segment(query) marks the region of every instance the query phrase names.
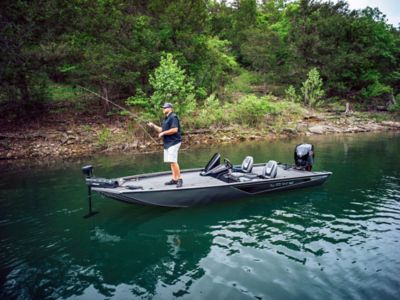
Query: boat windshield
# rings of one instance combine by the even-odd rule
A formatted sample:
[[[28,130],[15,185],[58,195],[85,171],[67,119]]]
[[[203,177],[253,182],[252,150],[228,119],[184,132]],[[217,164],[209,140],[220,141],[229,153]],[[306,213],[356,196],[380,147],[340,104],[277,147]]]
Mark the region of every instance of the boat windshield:
[[[207,164],[204,169],[204,172],[207,172],[219,165],[220,165],[220,161],[221,155],[219,153],[215,153],[212,157]]]

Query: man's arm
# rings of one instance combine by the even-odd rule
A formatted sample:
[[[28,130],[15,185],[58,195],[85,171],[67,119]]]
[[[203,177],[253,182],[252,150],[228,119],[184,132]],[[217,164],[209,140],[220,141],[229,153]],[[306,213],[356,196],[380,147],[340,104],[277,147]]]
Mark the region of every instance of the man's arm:
[[[158,126],[151,122],[147,123],[148,126],[154,129],[159,133],[162,132],[162,128],[159,126]]]
[[[171,122],[170,129],[163,131],[162,130],[160,134],[159,132],[159,137],[162,137],[164,135],[172,135],[178,132],[179,130],[179,122],[177,118],[178,117],[174,117]]]
[[[165,131],[161,131],[159,135],[159,137],[162,137],[164,135],[172,135],[178,132],[178,128],[172,128],[170,129]]]

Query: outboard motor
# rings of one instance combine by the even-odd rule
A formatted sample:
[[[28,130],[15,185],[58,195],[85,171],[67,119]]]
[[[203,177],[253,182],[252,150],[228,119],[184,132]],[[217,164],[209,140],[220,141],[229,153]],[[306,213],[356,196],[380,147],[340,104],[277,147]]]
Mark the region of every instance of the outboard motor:
[[[300,144],[296,146],[294,153],[294,158],[296,167],[304,170],[311,171],[314,161],[314,149],[313,145],[309,144]]]

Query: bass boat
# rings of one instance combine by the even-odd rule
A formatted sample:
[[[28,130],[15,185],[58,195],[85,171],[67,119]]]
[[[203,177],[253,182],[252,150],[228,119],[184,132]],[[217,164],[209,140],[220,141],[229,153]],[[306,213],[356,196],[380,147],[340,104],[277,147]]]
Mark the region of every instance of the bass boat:
[[[91,211],[91,190],[108,197],[128,203],[172,207],[187,207],[241,198],[273,192],[315,186],[324,183],[332,173],[327,171],[311,171],[314,163],[314,147],[310,144],[301,144],[296,146],[294,153],[295,164],[291,165],[279,163],[273,160],[263,163],[254,164],[252,156],[247,156],[240,165],[234,166],[226,157],[221,161],[221,155],[216,152],[204,168],[182,170],[183,186],[178,188],[174,185],[163,184],[171,179],[171,172],[161,172],[137,175],[111,179],[93,177],[93,167],[89,165],[82,168],[89,191],[90,207]]]

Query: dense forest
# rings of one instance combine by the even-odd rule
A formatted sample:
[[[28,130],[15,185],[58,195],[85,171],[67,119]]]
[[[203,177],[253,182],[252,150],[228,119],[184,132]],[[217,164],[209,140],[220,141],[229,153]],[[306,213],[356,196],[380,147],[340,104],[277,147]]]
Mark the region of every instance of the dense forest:
[[[385,17],[376,7],[362,10],[350,10],[346,1],[284,0],[247,0],[225,1],[197,0],[142,0],[134,1],[112,0],[31,0],[5,0],[0,2],[0,106],[18,108],[23,111],[52,99],[54,86],[67,86],[77,90],[81,87],[91,89],[106,98],[139,109],[150,118],[155,116],[160,103],[166,101],[176,103],[180,113],[187,114],[199,108],[200,125],[208,126],[200,119],[223,119],[225,114],[217,109],[223,107],[227,111],[243,108],[253,113],[247,121],[258,114],[275,109],[270,102],[283,101],[313,106],[346,101],[368,108],[384,105],[393,110],[399,110],[400,76],[400,30],[386,22]],[[245,119],[242,111],[237,111],[230,118],[237,117],[238,121]],[[242,95],[251,84],[253,89]],[[286,110],[289,103],[280,107]]]

